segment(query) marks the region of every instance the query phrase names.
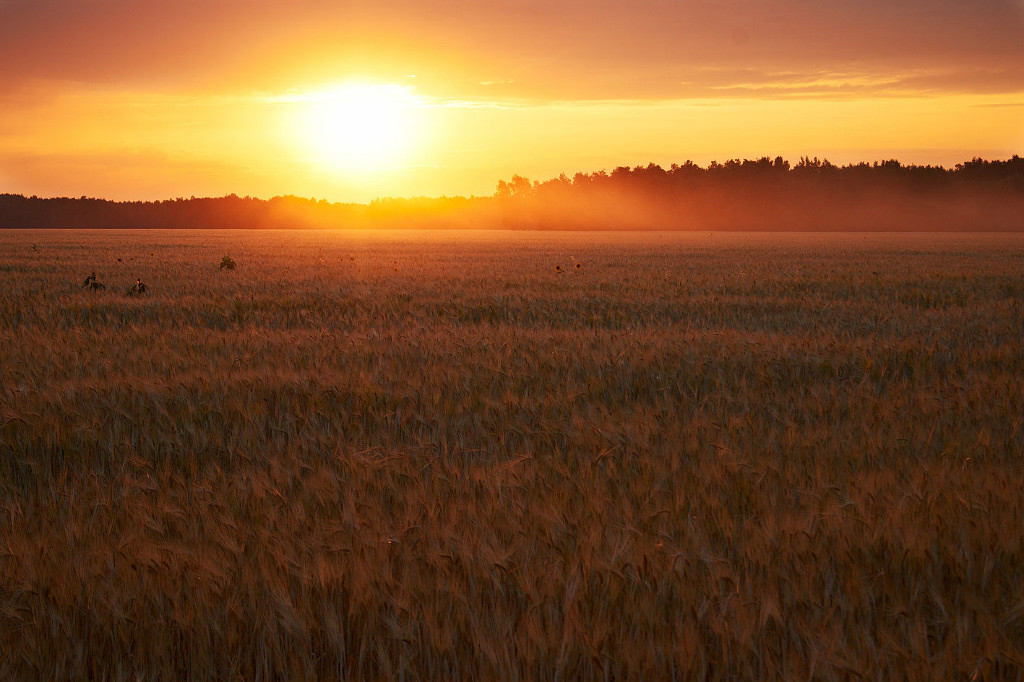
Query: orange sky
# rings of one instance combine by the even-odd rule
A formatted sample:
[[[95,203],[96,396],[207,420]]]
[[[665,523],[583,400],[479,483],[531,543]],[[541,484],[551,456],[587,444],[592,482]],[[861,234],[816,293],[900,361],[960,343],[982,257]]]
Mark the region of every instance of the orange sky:
[[[826,156],[836,162],[896,158],[910,162],[951,164],[974,156],[1005,157],[1024,150],[1024,0],[839,0],[597,1],[534,2],[446,0],[376,2],[180,0],[0,0],[0,192],[130,199],[235,193],[266,197],[285,193],[359,201],[386,195],[491,194],[498,179],[518,173],[537,178],[630,165],[762,156]]]

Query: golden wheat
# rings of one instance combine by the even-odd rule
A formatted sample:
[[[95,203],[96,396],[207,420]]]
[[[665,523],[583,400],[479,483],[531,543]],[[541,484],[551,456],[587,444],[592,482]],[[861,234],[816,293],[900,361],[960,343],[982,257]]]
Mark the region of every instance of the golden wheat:
[[[7,679],[543,679],[1020,679],[1024,658],[1024,279],[1024,238],[1012,235],[796,235],[81,231],[0,232],[0,677]],[[78,284],[93,269],[109,289],[85,292]],[[150,285],[144,296],[123,295],[137,277]],[[234,272],[218,268],[224,252],[238,263]]]

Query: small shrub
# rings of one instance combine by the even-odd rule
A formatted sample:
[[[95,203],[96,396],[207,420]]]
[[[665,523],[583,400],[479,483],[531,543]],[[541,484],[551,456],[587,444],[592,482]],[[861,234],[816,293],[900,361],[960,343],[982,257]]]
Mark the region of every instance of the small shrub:
[[[95,273],[94,271],[86,277],[81,286],[87,290],[96,291],[105,289],[105,286],[97,280]]]
[[[126,293],[130,296],[136,296],[144,294],[148,291],[148,286],[142,282],[140,278],[137,278],[136,282]]]

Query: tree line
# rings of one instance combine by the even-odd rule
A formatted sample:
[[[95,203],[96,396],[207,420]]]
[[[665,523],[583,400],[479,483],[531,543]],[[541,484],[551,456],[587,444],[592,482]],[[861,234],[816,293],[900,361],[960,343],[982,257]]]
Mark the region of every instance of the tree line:
[[[495,195],[483,197],[383,198],[365,204],[336,203],[293,196],[275,197],[269,200],[231,195],[223,197],[119,202],[93,198],[43,198],[0,193],[0,228],[440,228],[752,230],[1024,230],[1024,158],[1015,156],[1007,160],[974,159],[952,167],[905,165],[895,160],[837,166],[826,160],[803,157],[794,165],[780,157],[714,162],[704,167],[690,161],[665,168],[655,164],[557,177],[539,183],[517,175],[498,182]]]

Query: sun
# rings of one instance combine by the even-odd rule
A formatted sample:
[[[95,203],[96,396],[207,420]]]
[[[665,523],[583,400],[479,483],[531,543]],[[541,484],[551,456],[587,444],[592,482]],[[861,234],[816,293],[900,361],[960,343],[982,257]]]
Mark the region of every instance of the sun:
[[[361,171],[385,169],[407,162],[412,155],[421,135],[421,110],[425,102],[408,87],[382,84],[351,83],[312,93],[303,98],[303,107],[298,124],[301,141],[317,163],[326,168],[341,171]]]

